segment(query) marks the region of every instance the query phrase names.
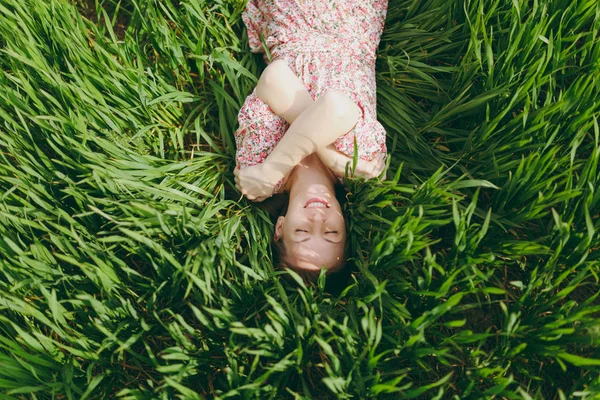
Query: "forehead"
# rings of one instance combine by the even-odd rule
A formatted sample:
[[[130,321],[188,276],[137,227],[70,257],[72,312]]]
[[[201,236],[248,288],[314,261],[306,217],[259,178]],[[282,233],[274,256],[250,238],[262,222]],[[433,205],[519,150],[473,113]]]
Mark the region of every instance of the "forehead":
[[[342,262],[344,246],[344,240],[340,243],[331,243],[321,239],[315,239],[306,242],[298,243],[290,241],[285,243],[288,262],[292,264],[305,269],[318,270],[323,267],[330,269],[338,265]]]

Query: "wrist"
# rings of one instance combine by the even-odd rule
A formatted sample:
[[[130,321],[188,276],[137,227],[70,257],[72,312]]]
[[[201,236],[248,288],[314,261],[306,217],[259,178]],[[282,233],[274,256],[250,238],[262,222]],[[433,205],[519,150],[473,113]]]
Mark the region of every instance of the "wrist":
[[[348,162],[350,162],[350,168],[351,166],[351,159],[331,148],[328,147],[320,149],[317,153],[319,157],[325,166],[339,175],[344,175]]]
[[[294,159],[290,155],[284,154],[278,156],[274,150],[263,162],[263,168],[262,172],[268,177],[272,179],[280,179],[288,175],[296,165],[293,163]]]
[[[260,165],[260,173],[268,183],[269,182],[275,184],[279,182],[286,174],[282,170],[276,166],[274,162],[268,160],[268,157]]]

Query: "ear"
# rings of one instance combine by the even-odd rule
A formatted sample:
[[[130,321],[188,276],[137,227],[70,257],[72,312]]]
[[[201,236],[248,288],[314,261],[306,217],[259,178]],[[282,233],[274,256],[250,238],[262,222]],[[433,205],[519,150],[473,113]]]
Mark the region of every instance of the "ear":
[[[274,239],[276,241],[280,240],[283,235],[283,224],[285,220],[285,216],[281,216],[279,217],[278,218],[275,226],[275,230]]]

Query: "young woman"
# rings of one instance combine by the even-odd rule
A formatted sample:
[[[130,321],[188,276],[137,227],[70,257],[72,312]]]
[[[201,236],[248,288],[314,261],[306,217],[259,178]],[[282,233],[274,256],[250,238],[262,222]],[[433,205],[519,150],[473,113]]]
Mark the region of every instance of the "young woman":
[[[388,0],[366,0],[359,2],[350,0],[249,0],[243,18],[248,30],[250,47],[253,52],[264,52],[267,63],[269,54],[273,60],[263,73],[255,90],[246,100],[239,114],[239,128],[235,134],[237,149],[236,187],[251,200],[261,201],[277,192],[289,191],[289,202],[286,215],[278,218],[274,236],[283,249],[282,260],[295,270],[317,272],[324,266],[330,273],[343,265],[346,237],[345,221],[334,188],[336,177],[343,177],[356,149],[359,158],[354,176],[375,177],[382,172],[386,153],[385,131],[376,118],[375,55],[385,20]]]

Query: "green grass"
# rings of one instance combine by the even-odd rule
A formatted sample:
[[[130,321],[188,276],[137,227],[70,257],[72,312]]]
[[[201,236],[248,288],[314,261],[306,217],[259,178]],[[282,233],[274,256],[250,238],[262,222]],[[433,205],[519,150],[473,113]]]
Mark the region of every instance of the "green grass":
[[[237,112],[264,66],[260,56],[250,54],[241,18],[242,0],[202,1],[113,0],[74,4],[64,0],[0,0],[0,399],[345,398],[600,399],[600,167],[600,4],[595,0],[392,0],[377,60],[379,118],[387,129],[391,161],[386,182],[349,182],[350,251],[356,268],[346,289],[336,294],[325,292],[323,278],[316,287],[307,287],[272,266],[270,246],[273,228],[266,213],[243,199],[231,187]]]

